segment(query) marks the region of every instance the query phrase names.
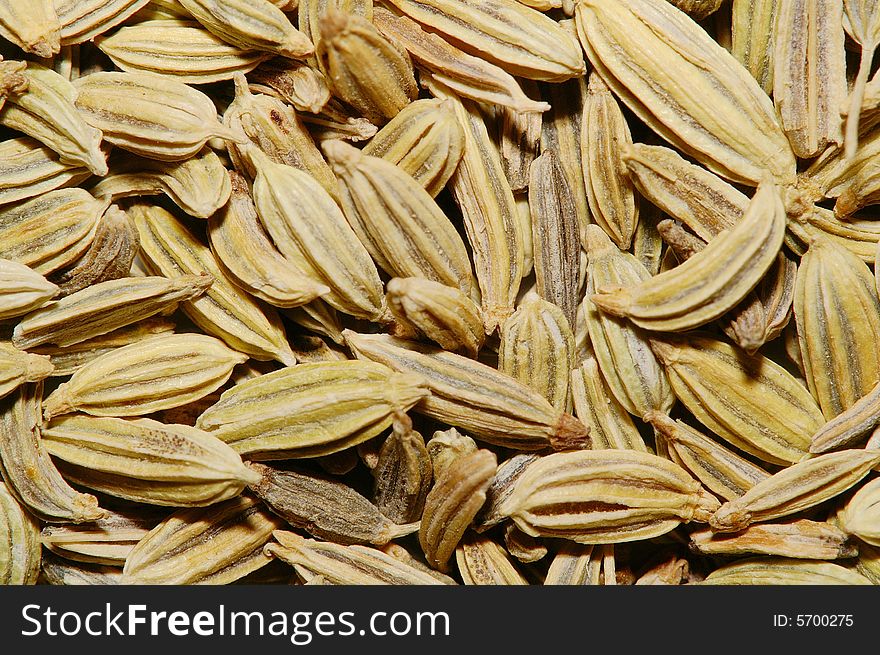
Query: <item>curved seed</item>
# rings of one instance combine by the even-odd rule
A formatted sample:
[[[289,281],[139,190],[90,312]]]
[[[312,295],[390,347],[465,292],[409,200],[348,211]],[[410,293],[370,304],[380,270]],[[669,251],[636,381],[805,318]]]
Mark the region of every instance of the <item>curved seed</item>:
[[[41,563],[41,545],[39,524],[18,502],[4,483],[0,480],[0,545],[0,585],[36,585]]]

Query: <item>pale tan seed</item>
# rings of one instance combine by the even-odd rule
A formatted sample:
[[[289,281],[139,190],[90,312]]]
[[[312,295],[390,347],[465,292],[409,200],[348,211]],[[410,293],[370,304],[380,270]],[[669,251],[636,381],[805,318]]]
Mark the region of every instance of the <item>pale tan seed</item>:
[[[500,154],[505,176],[514,192],[524,191],[529,185],[530,166],[539,153],[542,122],[542,114],[538,112],[522,112],[506,107],[499,107],[500,119],[499,129],[500,135]],[[525,93],[536,100],[540,98],[540,90],[537,82],[523,79],[520,83]]]
[[[4,483],[0,480],[0,544],[0,585],[35,585],[40,572],[41,554],[40,528],[38,522],[19,503]]]
[[[61,27],[61,45],[66,46],[78,44],[89,41],[122,23],[146,6],[150,0],[54,0],[54,5]]]
[[[359,16],[372,23],[374,15],[373,0],[300,0],[297,9],[298,27],[317,48],[321,40],[320,19],[329,11],[335,10],[349,14]]]
[[[568,413],[556,409],[536,391],[482,363],[433,347],[384,335],[359,334],[346,329],[343,333],[348,345],[357,357],[382,363],[401,373],[416,373],[423,377],[431,394],[414,407],[415,411],[459,428],[486,442],[523,451],[538,451],[551,447],[556,449],[579,448],[589,443],[588,429]]]
[[[7,97],[11,95],[16,95],[24,93],[28,87],[28,80],[24,73],[27,66],[27,62],[21,61],[4,61],[0,57],[0,110],[4,107]]]
[[[280,9],[267,0],[179,0],[180,4],[207,29],[229,43],[243,49],[264,51],[297,59],[314,54],[314,45],[303,33],[296,29],[288,18]]]
[[[54,151],[33,138],[21,136],[3,141],[0,145],[0,204],[4,205],[44,194],[62,186],[75,186],[86,179],[91,173],[84,167],[62,163]]]
[[[206,84],[231,79],[235,73],[248,73],[272,54],[235,47],[203,28],[196,21],[172,20],[156,20],[142,22],[118,30],[107,36],[98,37],[94,41],[98,48],[108,56],[119,69],[128,72],[149,72],[167,76],[187,84]]]
[[[639,219],[639,210],[637,198],[622,157],[632,143],[630,131],[622,111],[603,78],[594,70],[590,75],[586,105],[582,114],[581,141],[582,160],[592,216],[597,224],[601,226],[621,250],[629,250]]]
[[[496,455],[488,450],[480,449],[450,464],[437,478],[427,497],[419,531],[419,540],[428,562],[432,567],[443,572],[448,571],[448,563],[469,525],[486,499],[486,491],[494,475],[497,464]]]
[[[151,419],[98,418],[80,415],[57,418],[43,428],[43,443],[67,479],[90,489],[136,502],[177,507],[197,507],[216,503],[238,496],[248,484],[255,482],[259,478],[244,466],[239,455],[220,440],[200,430],[184,425],[166,425]]]
[[[839,110],[846,99],[845,33],[843,27],[843,3],[839,0],[778,0],[773,39],[773,96],[782,126],[794,152],[799,158],[811,158],[821,153],[827,146],[844,142]]]
[[[465,585],[527,585],[527,581],[512,563],[502,547],[487,537],[473,533],[468,533],[461,541],[455,551],[455,557],[458,570]]]
[[[680,420],[673,420],[668,416],[659,412],[650,412],[645,418],[654,428],[658,448],[663,448],[669,458],[701,481],[706,488],[725,500],[733,500],[741,496],[754,486],[770,477],[770,474],[750,461],[707,436]]]
[[[0,398],[5,397],[23,385],[32,382],[38,382],[50,376],[53,372],[53,366],[46,356],[26,352],[15,347],[10,343],[0,341]]]
[[[570,412],[569,381],[570,373],[575,364],[574,336],[565,317],[560,308],[534,294],[527,294],[517,309],[502,325],[498,355],[498,370],[539,392],[557,410]]]
[[[0,470],[10,492],[36,517],[47,522],[72,522],[77,523],[93,521],[104,516],[104,510],[99,507],[95,496],[78,492],[68,485],[53,463],[41,439],[40,401],[42,396],[42,384],[22,386],[18,391],[0,401]]]
[[[515,78],[504,70],[486,60],[468,54],[434,32],[425,31],[419,24],[407,17],[397,15],[381,7],[374,9],[373,23],[387,37],[405,48],[418,68],[428,72],[439,82],[450,88],[462,97],[476,101],[502,105],[517,111],[541,112],[547,110],[547,103],[535,100],[526,95]]]
[[[242,383],[225,391],[217,402],[198,418],[197,427],[206,430],[226,442],[249,459],[264,460],[312,457],[340,451],[378,435],[391,425],[395,412],[406,411],[429,394],[424,380],[418,375],[395,373],[391,368],[372,362],[345,360],[306,363],[272,372]]]
[[[796,160],[779,124],[771,101],[751,75],[734,57],[688,17],[666,3],[647,0],[628,0],[613,3],[585,0],[578,4],[575,16],[581,41],[589,59],[615,94],[640,118],[659,135],[715,172],[736,182],[758,184],[767,170],[781,183],[793,182],[796,172]]]
[[[829,239],[818,238],[811,243],[798,268],[794,302],[794,312],[807,383],[827,419],[831,419],[852,406],[880,381],[880,355],[873,346],[873,341],[880,336],[880,304],[870,270],[856,255]]]
[[[496,64],[511,74],[525,78],[557,82],[584,75],[585,69],[582,52],[574,35],[543,14],[513,0],[429,0],[422,2],[407,0],[390,0],[390,4],[400,12],[447,39],[467,52]]]
[[[615,397],[627,411],[639,417],[652,410],[669,411],[675,401],[666,373],[647,343],[647,333],[623,319],[601,312],[589,298],[595,289],[608,285],[630,285],[639,283],[650,278],[646,269],[633,255],[621,252],[600,227],[592,225],[586,229],[588,258],[586,296],[582,304],[582,311],[596,360],[604,378]]]
[[[602,376],[595,358],[591,356],[584,359],[579,367],[571,371],[570,378],[571,396],[575,414],[590,430],[593,449],[616,448],[630,449],[649,452],[645,442],[626,410],[615,397]]]
[[[270,563],[271,559],[263,553],[263,547],[271,538],[273,531],[282,527],[283,521],[264,508],[258,499],[248,496],[241,496],[204,508],[188,508],[177,511],[164,520],[139,541],[126,560],[121,583],[126,584],[181,585],[188,584],[229,584]]]
[[[527,534],[513,523],[507,523],[504,527],[504,549],[513,557],[524,564],[528,564],[539,561],[547,555],[549,550],[541,539]]]
[[[819,206],[814,206],[804,213],[789,217],[786,244],[796,254],[800,256],[804,254],[812,242],[819,238],[826,237],[844,247],[867,263],[873,263],[878,241],[880,241],[880,222],[872,220],[852,220],[842,221],[836,218],[833,211]]]
[[[247,76],[252,91],[271,95],[291,105],[298,111],[319,114],[330,100],[331,94],[327,81],[323,74],[308,63],[277,57],[262,63]]]
[[[702,424],[731,444],[769,463],[785,465],[800,461],[808,452],[810,436],[825,422],[820,408],[804,386],[790,372],[761,354],[751,356],[732,346],[704,335],[689,337],[652,339],[651,347],[662,363],[678,399]]]
[[[47,584],[68,586],[85,585],[119,585],[122,577],[122,571],[119,567],[89,564],[69,561],[48,553],[43,556],[41,572]]]
[[[699,584],[710,585],[782,585],[786,586],[801,585],[871,585],[870,581],[863,576],[842,566],[825,561],[805,560],[777,557],[757,557],[726,564],[714,570]]]
[[[231,160],[236,169],[252,181],[257,175],[257,167],[251,158],[251,144],[256,145],[272,162],[288,165],[310,174],[334,199],[338,197],[338,185],[332,171],[299,116],[283,102],[268,95],[251,93],[243,75],[237,73],[233,78],[235,86],[235,98],[224,114],[224,123],[231,129],[244,132],[250,141],[245,145],[227,143],[227,149]]]
[[[718,507],[719,502],[683,469],[667,460],[652,454],[630,450],[604,449],[549,454],[532,463],[516,481],[513,493],[504,500],[502,510],[525,532],[533,536],[565,538],[580,543],[603,544],[646,539],[664,534],[691,520],[705,522]]]
[[[167,275],[203,275],[213,281],[204,295],[187,299],[180,309],[204,331],[223,340],[231,347],[261,361],[276,360],[284,364],[294,364],[295,357],[290,348],[281,319],[274,308],[259,302],[240,289],[226,278],[208,247],[201,243],[190,230],[171,214],[160,207],[139,204],[129,207],[128,212],[136,224],[140,237],[141,255],[148,270]]]
[[[777,0],[732,0],[732,53],[745,67],[769,96],[773,90],[774,54],[774,43]]]
[[[247,139],[242,133],[230,130],[220,123],[214,103],[204,93],[181,82],[154,73],[101,71],[77,78],[73,84],[76,91],[76,107],[87,123],[102,132],[105,140],[123,149],[145,157],[167,161],[178,161],[195,155],[211,137],[220,137],[241,144]]]
[[[84,365],[44,400],[44,418],[48,420],[59,415],[76,411],[96,416],[140,416],[194,402],[218,389],[227,382],[235,366],[246,361],[248,356],[228,348],[221,340],[203,334],[183,333],[160,335],[119,348]]]
[[[695,552],[710,555],[765,555],[805,559],[828,560],[854,557],[857,553],[857,547],[853,544],[848,543],[848,535],[831,524],[801,519],[789,523],[769,524],[757,524],[735,533],[717,533],[709,529],[702,529],[691,532],[689,547]]]
[[[292,532],[276,530],[274,536],[277,543],[269,543],[264,550],[268,556],[278,558],[294,567],[300,577],[309,580],[321,575],[329,584],[346,585],[414,585],[455,584],[454,580],[446,576],[440,578],[412,564],[377,549],[359,545],[344,546],[339,544],[306,539]]]
[[[578,543],[565,541],[560,546],[549,567],[543,584],[549,586],[574,585],[601,585],[602,568],[601,547],[592,545],[583,545]]]
[[[95,284],[59,300],[53,301],[24,317],[14,328],[12,341],[17,347],[28,348],[44,344],[63,346],[77,343],[131,324],[173,308],[179,303],[203,294],[213,281],[209,275],[185,275],[171,279],[157,276],[139,277],[127,277]]]
[[[48,58],[58,53],[60,48],[61,26],[53,0],[35,0],[23,3],[18,0],[3,0],[0,4],[0,36],[14,43],[26,51],[42,58]]]
[[[0,259],[0,319],[7,319],[23,315],[42,306],[60,292],[59,288],[37,272],[23,264],[6,259]]]
[[[340,204],[349,223],[378,266],[393,277],[421,277],[459,289],[468,296],[476,296],[477,290],[465,244],[450,220],[418,182],[397,166],[381,158],[364,155],[356,148],[341,141],[326,141],[321,145],[340,183]]]
[[[846,532],[874,546],[880,546],[880,481],[876,477],[862,486],[845,504],[839,516],[841,528]]]
[[[754,486],[742,496],[726,503],[712,515],[710,523],[714,530],[727,532],[740,530],[755,522],[766,521],[796,513],[819,504],[842,493],[859,482],[880,462],[880,451],[854,449],[820,455],[805,460],[784,469]]]
[[[35,63],[29,63],[23,74],[27,81],[27,92],[9,97],[0,114],[0,124],[31,136],[56,152],[61,162],[74,166],[84,166],[97,175],[105,175],[108,171],[105,152],[101,149],[102,131],[90,125],[85,115],[78,111],[79,91],[74,85],[55,71]]]
[[[500,463],[486,492],[486,501],[474,519],[471,526],[476,532],[481,533],[505,521],[508,517],[502,513],[501,507],[505,499],[513,492],[516,481],[531,463],[537,460],[541,456],[534,454],[524,454],[520,453],[508,458]],[[475,444],[472,449],[468,448],[467,452],[477,449]],[[458,453],[459,458],[463,453]],[[429,441],[429,447],[433,444]]]
[[[426,444],[432,463],[433,475],[435,479],[454,461],[466,455],[476,451],[478,447],[476,443],[471,437],[460,434],[454,427],[447,430],[435,432]],[[378,451],[374,462],[371,468],[378,462]]]

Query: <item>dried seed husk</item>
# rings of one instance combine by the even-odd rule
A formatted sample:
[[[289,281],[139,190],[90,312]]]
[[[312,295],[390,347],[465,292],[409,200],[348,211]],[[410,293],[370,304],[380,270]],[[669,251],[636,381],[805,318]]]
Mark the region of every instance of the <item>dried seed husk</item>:
[[[578,4],[575,15],[580,39],[590,61],[615,94],[642,120],[662,137],[715,172],[735,182],[756,185],[768,171],[782,184],[795,181],[796,160],[780,126],[771,101],[748,71],[728,52],[691,19],[668,3],[645,0],[625,0],[614,3],[585,0]]]
[[[574,336],[564,315],[560,308],[534,294],[527,294],[517,309],[502,325],[498,350],[498,370],[539,392],[557,411],[570,411],[569,382],[570,372],[575,366]]]
[[[523,78],[558,82],[585,74],[583,54],[574,35],[550,18],[514,0],[427,0],[421,3],[410,0],[390,0],[389,4],[405,15],[440,35],[464,51],[494,63],[511,74]]]
[[[404,414],[399,414],[394,420],[392,432],[384,441],[378,453],[377,461],[371,472],[374,479],[373,489],[374,499],[379,510],[393,521],[399,524],[411,523],[420,519],[433,478],[433,465],[423,438],[419,433],[413,430],[411,420]]]
[[[487,537],[470,532],[464,537],[455,550],[455,557],[458,570],[465,585],[528,585],[527,581],[511,562],[504,549],[498,544]]]
[[[771,95],[773,90],[774,54],[774,46],[777,0],[732,0],[732,53],[752,75],[767,94]]]
[[[486,491],[494,476],[497,464],[496,455],[489,450],[480,449],[453,462],[435,478],[434,485],[427,496],[419,530],[419,540],[428,562],[432,567],[443,572],[448,571],[448,563],[465,532],[486,499]]]
[[[543,585],[597,585],[601,584],[602,562],[600,555],[602,550],[599,546],[578,544],[573,542],[563,542],[553,559],[549,567]]]
[[[49,58],[59,52],[62,25],[57,14],[54,0],[29,0],[26,4],[16,0],[3,0],[0,4],[0,36],[17,45],[27,52],[42,58]]]
[[[0,585],[35,585],[40,571],[41,555],[40,528],[38,523],[19,503],[4,483],[0,480],[0,541],[3,545],[0,549]]]
[[[40,381],[50,376],[53,371],[53,366],[47,356],[25,352],[15,347],[9,342],[0,342],[0,398],[7,396],[21,386],[27,383]]]
[[[239,497],[202,508],[188,508],[177,511],[164,520],[139,541],[126,560],[121,584],[181,585],[188,584],[204,584],[219,585],[228,584],[270,563],[271,559],[263,554],[263,547],[271,538],[273,531],[282,527],[283,521],[266,509],[258,499],[248,496]]]
[[[281,255],[271,241],[260,223],[245,180],[239,173],[229,172],[227,177],[231,180],[232,194],[225,207],[210,218],[208,224],[208,235],[211,248],[218,263],[234,282],[253,295],[273,305],[280,307],[297,307],[308,303],[329,292],[329,287],[305,275],[295,263]]]
[[[880,241],[880,222],[873,220],[853,220],[841,221],[836,218],[833,211],[822,207],[815,206],[804,213],[789,218],[786,244],[796,255],[803,255],[813,241],[825,237],[844,247],[867,263],[873,263],[878,241]]]
[[[880,478],[874,478],[859,488],[853,496],[847,501],[839,515],[840,526],[846,533],[854,535],[863,541],[874,546],[880,546]]]
[[[139,507],[108,511],[106,516],[96,521],[84,524],[47,525],[39,532],[39,538],[43,546],[52,553],[69,561],[120,567],[120,573],[126,557],[139,540],[143,537],[165,517],[168,511]]]
[[[99,221],[94,238],[85,253],[70,267],[51,276],[51,280],[59,286],[59,295],[63,297],[82,290],[91,285],[131,275],[131,267],[139,247],[137,232],[134,225],[125,213],[115,206],[110,206]]]
[[[227,279],[208,247],[201,243],[194,234],[170,213],[160,207],[138,204],[129,207],[128,212],[136,224],[140,238],[142,256],[148,269],[167,275],[186,275],[199,273],[214,280],[205,293],[182,304],[182,311],[204,331],[223,340],[231,347],[261,361],[277,360],[286,365],[295,363],[295,357],[286,338],[284,327],[276,310],[254,299]]]
[[[576,416],[585,425],[589,427],[593,449],[617,448],[622,449],[630,449],[648,452],[648,448],[628,413],[611,392],[601,373],[594,357],[590,356],[584,359],[579,367],[570,372],[570,385],[572,400]]]
[[[207,335],[192,333],[160,335],[119,348],[84,365],[47,397],[43,402],[45,420],[67,413],[77,411],[96,416],[139,416],[191,403],[218,389],[227,382],[235,366],[247,360],[247,356],[229,348],[220,340]]]
[[[290,459],[330,454],[358,444],[379,434],[390,426],[395,412],[408,410],[429,393],[422,378],[411,374],[399,375],[389,367],[371,362],[345,360],[306,363],[272,372],[239,384],[223,393],[219,401],[200,416],[196,425],[230,444],[236,451],[254,460]]]
[[[819,560],[785,558],[781,557],[759,557],[740,560],[721,566],[710,573],[700,584],[707,585],[782,585],[786,586],[799,585],[868,585],[872,584],[868,579],[856,572],[837,564]]]
[[[15,261],[0,258],[0,320],[7,319],[23,315],[42,306],[59,293],[59,288],[54,284],[48,281],[44,276],[25,265]]]
[[[623,159],[639,192],[669,216],[683,223],[704,241],[708,242],[723,230],[732,228],[740,219],[749,206],[749,197],[709,171],[684,159],[672,149],[638,143],[624,149]]]
[[[363,154],[381,158],[397,166],[422,185],[432,197],[436,197],[446,184],[458,165],[464,150],[464,130],[455,118],[450,101],[426,98],[411,102],[383,127],[362,149]]]
[[[73,586],[80,585],[116,585],[121,583],[122,571],[120,567],[100,565],[93,565],[69,561],[50,554],[44,554],[40,572],[49,585]]]
[[[807,383],[828,421],[834,418],[872,390],[880,379],[880,355],[873,346],[873,340],[880,338],[880,304],[870,270],[858,257],[828,238],[818,238],[812,241],[798,268],[794,302],[794,312]]]
[[[639,218],[639,208],[633,185],[630,180],[622,157],[632,143],[630,131],[622,111],[607,85],[600,75],[595,70],[589,77],[587,100],[582,116],[581,140],[582,160],[591,213],[596,223],[601,226],[621,250],[629,250]]]
[[[115,201],[123,197],[165,194],[189,216],[207,219],[225,205],[231,192],[226,170],[219,156],[209,147],[205,146],[195,155],[185,160],[170,162],[141,158],[128,153],[112,156],[110,162],[111,172],[89,189],[96,198],[109,198]]]
[[[541,112],[521,112],[502,106],[495,109],[498,115],[499,151],[505,176],[514,192],[521,192],[529,186],[529,173],[530,165],[539,154],[542,117]],[[533,98],[540,98],[538,82],[525,79],[520,82],[527,95]]]
[[[590,296],[597,288],[613,285],[630,286],[651,278],[649,273],[633,255],[621,252],[600,227],[591,224],[586,230],[588,260],[586,294],[582,309],[595,357],[604,378],[615,397],[628,412],[639,417],[652,410],[669,411],[676,400],[663,368],[647,344],[647,333],[623,319],[602,312],[590,301]]]
[[[456,584],[451,578],[439,579],[432,574],[377,549],[359,545],[348,546],[304,538],[292,532],[276,530],[273,536],[278,543],[269,543],[265,549],[266,555],[281,559],[294,567],[299,575],[307,579],[322,576],[328,584],[343,585],[417,585]]]
[[[570,415],[555,409],[537,392],[510,377],[482,363],[433,347],[384,335],[359,334],[346,329],[343,333],[348,345],[357,357],[382,363],[402,373],[417,373],[423,377],[431,394],[414,407],[414,411],[462,429],[485,442],[524,451],[537,451],[549,448],[562,449],[582,447],[589,442],[588,429]]]
[[[640,577],[635,581],[634,585],[680,585],[689,582],[690,570],[690,563],[685,559],[679,559],[673,554],[652,567],[640,575]]]
[[[421,277],[459,289],[468,296],[475,296],[477,292],[470,261],[464,242],[451,222],[429,194],[420,184],[395,164],[380,158],[362,154],[360,150],[341,141],[333,140],[323,142],[322,147],[339,181],[340,204],[349,223],[378,266],[393,277]]]
[[[692,531],[689,536],[690,540],[689,545],[692,551],[708,555],[742,555],[753,554],[803,559],[830,560],[853,557],[857,554],[857,547],[847,541],[849,535],[828,523],[800,519],[786,523],[753,525],[739,532],[719,534],[708,528]]]
[[[126,20],[147,5],[151,0],[54,0],[54,6],[61,26],[60,41],[63,46],[73,45],[89,41],[113,28]]]
[[[655,437],[662,445],[669,459],[688,471],[708,489],[725,500],[732,500],[741,496],[758,483],[769,478],[770,474],[743,457],[723,446],[680,420],[673,421],[669,416],[659,412],[650,412],[645,418],[655,430]]]
[[[163,316],[155,316],[120,328],[106,334],[97,336],[78,343],[63,347],[55,346],[39,346],[30,350],[34,353],[49,356],[54,368],[50,376],[70,376],[83,365],[115,349],[159,334],[173,332],[175,328],[174,322]]]
[[[435,432],[426,444],[427,449],[432,462],[433,474],[434,479],[440,476],[451,463],[479,449],[476,443],[470,436],[462,435],[454,428],[449,428],[448,430]],[[376,458],[371,468],[378,462],[378,452]]]
[[[0,145],[0,204],[4,205],[37,196],[64,186],[75,186],[90,176],[91,172],[80,166],[62,163],[56,153],[50,148],[30,137],[21,136],[3,141]]]
[[[820,408],[804,386],[786,369],[760,354],[751,356],[735,347],[705,335],[689,335],[688,337],[651,339],[651,348],[662,363],[677,397],[701,423],[734,446],[769,463],[785,465],[800,461],[807,453],[811,436],[824,422]]]
[[[876,50],[880,42],[880,12],[876,3],[863,0],[843,0],[843,26],[846,31],[861,47],[860,65],[850,94],[845,131],[846,158],[850,159],[855,155],[858,145],[860,114],[871,69]]]
[[[369,21],[373,20],[374,13],[373,0],[301,0],[297,6],[298,27],[310,40],[317,47],[321,40],[320,19],[329,11],[334,10],[361,17]]]
[[[675,268],[661,273],[634,286],[622,287],[597,287],[599,293],[591,296],[592,302],[605,312],[627,317],[637,325],[649,330],[682,331],[703,325],[722,316],[737,306],[760,281],[777,259],[785,235],[786,215],[780,192],[772,182],[761,184],[742,218],[734,227],[715,236],[706,247]]]
[[[227,148],[231,161],[237,170],[252,180],[257,176],[257,167],[251,156],[251,144],[256,145],[272,162],[288,165],[310,174],[335,199],[338,195],[338,184],[332,172],[297,113],[283,102],[271,96],[251,93],[243,75],[237,74],[233,77],[235,85],[235,98],[224,114],[224,122],[229,128],[246,134],[249,140],[245,146],[228,143]]]
[[[46,344],[64,346],[80,342],[131,324],[173,308],[179,303],[202,294],[212,283],[210,276],[185,275],[171,279],[157,276],[121,278],[95,284],[59,300],[53,301],[24,317],[16,326],[13,332],[12,342],[16,347],[25,348]]]
[[[28,135],[39,141],[57,153],[60,162],[73,166],[81,166],[98,175],[104,175],[108,171],[105,154],[100,147],[102,139],[102,132],[89,124],[85,116],[77,111],[78,91],[74,85],[55,71],[35,63],[29,63],[23,74],[27,81],[27,92],[9,97],[0,112],[0,124]]]
[[[113,62],[120,69],[127,72],[148,72],[167,76],[187,84],[206,84],[231,79],[236,72],[247,73],[269,58],[271,54],[237,47],[229,44],[203,28],[196,21],[172,20],[150,20],[119,29],[109,36],[103,36],[95,39],[95,43]]]
[[[106,418],[75,415],[55,419],[43,429],[45,447],[53,457],[66,478],[77,484],[110,495],[141,503],[179,507],[205,506],[239,496],[247,484],[254,483],[258,476],[243,466],[240,456],[220,440],[200,430],[185,425],[165,424],[146,418],[132,419]]]
[[[92,495],[78,492],[69,486],[53,463],[41,438],[40,429],[41,422],[40,405],[42,394],[42,383],[24,386],[0,401],[0,472],[10,491],[35,517],[48,522],[89,522],[103,517],[105,513],[98,505],[98,500]]]
[[[566,538],[580,543],[605,544],[645,539],[662,535],[691,520],[705,522],[718,507],[719,502],[683,469],[675,464],[653,454],[630,450],[604,449],[549,454],[532,463],[516,481],[513,493],[502,503],[502,511],[513,520],[520,529],[532,536]]]
[[[375,125],[381,125],[391,119],[418,96],[418,86],[415,80],[412,64],[406,50],[389,40],[366,19],[328,7],[319,20],[321,38],[316,50],[317,61],[335,96],[348,104]]]
[[[475,357],[485,339],[481,314],[478,306],[461,290],[419,277],[393,278],[386,285],[387,304],[395,318],[397,331],[425,336],[447,350]]]
[[[531,463],[538,459],[540,455],[532,454],[516,454],[500,463],[492,480],[486,492],[486,501],[475,518],[471,527],[480,534],[506,520],[507,516],[502,513],[501,508],[502,503],[513,491],[516,481]],[[477,449],[475,445],[471,450]],[[428,442],[430,448],[432,443]]]
[[[17,95],[26,92],[28,87],[28,79],[24,73],[28,63],[24,61],[3,61],[0,56],[0,110],[5,104],[6,99],[11,95]]]
[[[455,174],[450,178],[449,185],[452,195],[462,213],[466,235],[471,248],[476,277],[480,287],[484,326],[487,334],[491,334],[513,311],[521,280],[525,257],[522,228],[512,190],[504,175],[500,159],[483,120],[476,107],[439,88],[432,81],[432,89],[452,102],[457,120],[462,125],[465,135],[464,153]]]
[[[24,201],[0,207],[0,257],[26,265],[38,273],[45,275],[75,262],[89,247],[95,235],[101,217],[109,205],[109,200],[98,200],[80,187],[55,190]]]
[[[252,191],[257,212],[264,227],[282,255],[296,262],[306,275],[327,285],[331,291],[322,298],[339,311],[372,321],[381,320],[387,313],[382,284],[375,266],[367,251],[332,198],[315,179],[306,173],[287,165],[274,163],[259,151],[253,150],[252,154],[257,172]]]
[[[314,46],[304,34],[295,28],[286,15],[277,7],[267,0],[179,0],[180,4],[207,29],[229,43],[243,49],[263,51],[296,59],[304,58],[314,53]]]
[[[331,94],[327,81],[322,73],[307,63],[277,57],[262,63],[248,75],[249,85],[252,91],[271,95],[294,107],[298,111],[319,114],[330,100]]]
[[[827,146],[844,142],[839,110],[846,100],[847,85],[846,81],[845,34],[843,27],[843,2],[839,0],[778,0],[773,38],[774,55],[773,96],[781,124],[796,156],[803,158],[811,158],[821,153]]]
[[[526,564],[535,562],[540,560],[548,554],[549,550],[542,540],[525,533],[513,523],[507,523],[504,527],[504,546],[507,552],[516,559]]]
[[[202,92],[166,76],[145,72],[100,71],[79,78],[72,83],[76,91],[76,107],[86,122],[101,131],[105,140],[123,149],[144,157],[166,161],[177,161],[194,156],[211,137],[220,137],[238,143],[245,142],[245,136],[222,125],[217,117],[217,111],[211,99]]]
[[[528,203],[537,293],[543,298],[559,307],[571,328],[575,325],[580,282],[578,276],[581,247],[577,206],[560,159],[555,150],[545,148],[543,153],[531,164]]]
[[[552,106],[542,122],[542,151],[552,150],[556,155],[573,198],[581,244],[586,246],[585,228],[592,221],[581,154],[581,131],[582,115],[587,97],[587,80],[583,77],[574,79],[558,84],[543,84],[544,96]]]
[[[258,480],[250,483],[250,489],[257,496],[273,511],[294,527],[304,530],[315,537],[342,545],[361,544],[383,545],[396,538],[413,532],[417,529],[416,525],[397,525],[383,515],[375,505],[342,481],[296,469],[274,469],[257,463],[248,463],[250,470],[258,475]]]
[[[839,218],[845,220],[866,206],[877,204],[880,199],[880,181],[877,176],[880,171],[876,165],[867,165],[858,170],[849,181],[839,188],[839,193],[834,208],[835,215]]]
[[[716,531],[730,532],[743,529],[752,523],[766,521],[796,513],[815,506],[842,493],[859,482],[880,462],[880,451],[874,450],[851,449],[812,457],[786,468],[757,484],[740,497],[722,505],[711,518],[710,525]]]
[[[516,79],[504,70],[483,59],[469,55],[437,34],[423,30],[419,24],[407,17],[397,15],[381,7],[374,9],[373,23],[387,37],[406,49],[416,66],[428,72],[438,81],[447,86],[461,96],[472,100],[505,106],[517,111],[541,112],[549,108],[546,103],[534,100],[525,94]]]

